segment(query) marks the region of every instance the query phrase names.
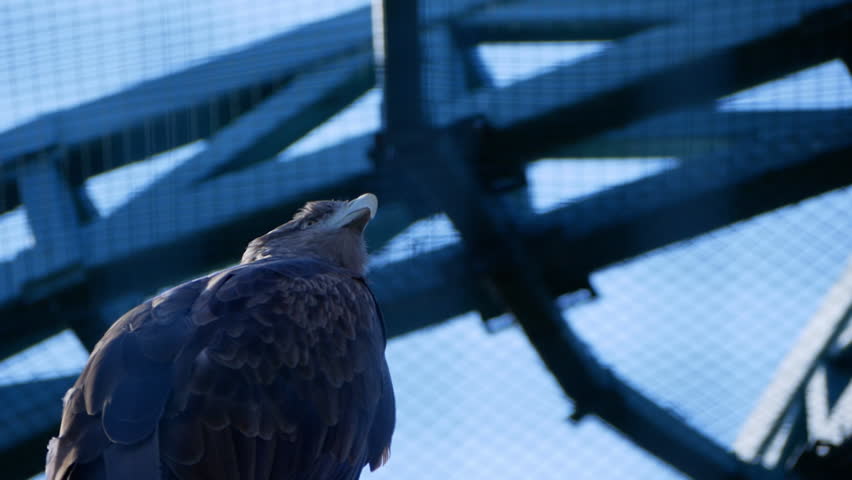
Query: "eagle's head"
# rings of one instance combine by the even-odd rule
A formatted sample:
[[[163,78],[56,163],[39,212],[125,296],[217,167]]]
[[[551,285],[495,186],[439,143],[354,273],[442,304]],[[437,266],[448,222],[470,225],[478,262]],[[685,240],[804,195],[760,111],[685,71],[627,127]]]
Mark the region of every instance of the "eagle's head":
[[[367,261],[366,245],[363,236],[364,229],[377,212],[378,202],[377,197],[369,192],[349,201],[326,200],[309,202],[296,212],[291,220],[264,235],[253,240],[248,246],[242,258],[242,264],[270,257],[308,257],[330,262],[360,275],[365,273]]]

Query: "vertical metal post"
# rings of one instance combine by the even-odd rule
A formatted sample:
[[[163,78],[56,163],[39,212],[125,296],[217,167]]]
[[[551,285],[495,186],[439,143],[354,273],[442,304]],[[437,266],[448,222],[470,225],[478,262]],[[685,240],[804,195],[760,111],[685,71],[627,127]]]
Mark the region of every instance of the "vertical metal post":
[[[374,46],[378,71],[377,79],[383,90],[382,120],[384,130],[390,143],[413,135],[427,126],[427,122],[424,104],[422,64],[419,30],[419,2],[415,0],[373,0],[373,24]]]
[[[22,201],[27,210],[27,219],[36,240],[36,249],[39,253],[33,266],[36,275],[35,280],[42,280],[47,273],[72,268],[80,259],[81,254],[78,236],[80,220],[75,208],[74,191],[58,166],[61,151],[57,150],[41,153],[34,159],[22,162],[18,168],[17,179]]]

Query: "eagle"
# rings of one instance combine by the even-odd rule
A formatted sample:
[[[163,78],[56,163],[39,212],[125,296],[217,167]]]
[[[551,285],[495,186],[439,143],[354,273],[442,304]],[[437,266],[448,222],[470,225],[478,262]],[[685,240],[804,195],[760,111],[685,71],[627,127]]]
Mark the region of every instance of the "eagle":
[[[374,471],[388,460],[395,421],[394,390],[385,357],[386,337],[381,311],[365,279],[367,256],[363,231],[377,211],[377,196],[368,193],[349,201],[310,201],[287,222],[250,242],[239,264],[175,287],[131,309],[113,324],[94,348],[80,376],[66,394],[59,435],[48,442],[47,475],[48,480],[357,480],[366,464]]]

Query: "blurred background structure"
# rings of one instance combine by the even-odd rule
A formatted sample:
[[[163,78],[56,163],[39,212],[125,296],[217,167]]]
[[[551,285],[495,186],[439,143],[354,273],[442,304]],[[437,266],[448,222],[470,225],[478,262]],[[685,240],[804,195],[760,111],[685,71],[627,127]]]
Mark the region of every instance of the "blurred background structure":
[[[0,393],[0,470],[4,479],[29,478],[42,470],[47,439],[57,432],[62,397],[102,332],[124,311],[169,286],[237,262],[247,241],[283,222],[306,200],[376,192],[380,214],[367,231],[373,256],[371,278],[392,335],[388,355],[397,390],[399,423],[391,463],[367,478],[446,479],[852,479],[852,136],[852,3],[838,0],[478,0],[242,2],[238,0],[119,2],[91,0],[11,0],[0,6]]]

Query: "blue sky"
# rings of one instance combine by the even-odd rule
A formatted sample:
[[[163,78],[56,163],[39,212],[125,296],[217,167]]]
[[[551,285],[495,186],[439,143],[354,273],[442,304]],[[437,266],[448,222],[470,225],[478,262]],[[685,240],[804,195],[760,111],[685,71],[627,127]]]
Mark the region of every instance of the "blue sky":
[[[773,371],[852,251],[852,188],[846,188],[679,243],[594,273],[591,280],[601,297],[566,311],[566,317],[600,357],[629,381],[725,445],[729,446]],[[392,341],[387,352],[399,397],[399,424],[390,465],[365,478],[493,478],[666,479],[683,477],[627,441],[593,416],[576,425],[565,420],[572,408],[516,326],[487,333],[477,315],[469,314]],[[186,66],[311,20],[365,3],[358,1],[315,1],[247,3],[236,0],[176,3],[161,1],[139,3],[82,0],[58,2],[13,0],[0,7],[0,131],[40,114],[73,105]],[[532,163],[528,168],[534,210],[543,212],[614,185],[677,166],[677,158],[552,158]],[[833,61],[718,101],[719,110],[777,110],[852,108],[852,81],[841,63]],[[484,45],[479,49],[498,87],[610,48],[607,42]],[[0,364],[0,384],[73,373],[83,365],[87,355],[71,333],[65,332]],[[205,145],[201,142],[91,179],[86,187],[103,215]],[[373,89],[335,118],[280,155],[279,161],[379,127],[380,92]],[[374,257],[376,264],[398,259],[459,240],[446,217],[438,216],[417,223]],[[0,261],[33,244],[23,210],[0,215]]]

